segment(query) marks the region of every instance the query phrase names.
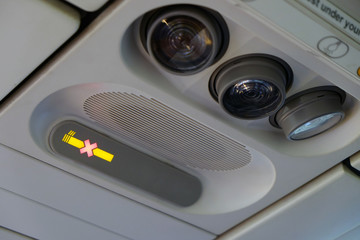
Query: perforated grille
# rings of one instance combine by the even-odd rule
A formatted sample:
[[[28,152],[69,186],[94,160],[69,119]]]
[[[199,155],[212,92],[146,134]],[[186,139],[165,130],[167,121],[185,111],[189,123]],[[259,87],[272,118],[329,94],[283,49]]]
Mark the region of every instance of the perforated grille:
[[[180,164],[195,168],[210,170],[232,170],[240,168],[248,164],[251,160],[251,155],[245,146],[202,124],[158,101],[154,99],[130,93],[116,92],[107,92],[98,94],[92,96],[86,100],[83,107],[88,116],[102,126],[111,130],[122,137],[124,140],[143,147],[149,151],[161,156],[170,161],[174,161]]]

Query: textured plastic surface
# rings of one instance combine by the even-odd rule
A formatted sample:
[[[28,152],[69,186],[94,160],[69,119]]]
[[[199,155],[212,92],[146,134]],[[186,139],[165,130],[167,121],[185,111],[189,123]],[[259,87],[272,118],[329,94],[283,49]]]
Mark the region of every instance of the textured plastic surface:
[[[34,239],[27,236],[21,234],[5,228],[1,227],[0,228],[0,239],[9,240],[32,240]]]
[[[290,239],[339,239],[359,239],[351,237],[360,230],[357,229],[360,223],[360,205],[358,200],[360,196],[360,178],[348,170],[344,165],[340,164],[333,168],[327,172],[281,200],[269,208],[251,218],[223,236],[219,240],[244,240],[271,239],[285,240]],[[360,153],[350,159],[354,167],[360,167]]]
[[[338,240],[357,240],[359,238],[360,234],[360,225],[351,230],[345,233],[341,236],[335,239]]]
[[[15,230],[22,234],[34,237],[34,239],[52,239],[56,240],[67,239],[90,239],[125,240],[129,239],[117,234],[107,231],[85,221],[43,205],[41,203],[35,202],[22,196],[0,188],[0,197],[3,204],[0,208],[1,217],[0,218],[1,225]],[[11,240],[8,238],[1,238],[5,240]]]
[[[78,14],[72,9],[66,6],[59,1],[53,0],[7,0],[5,1],[0,1],[0,30],[1,34],[0,43],[0,63],[1,77],[0,100],[4,97],[59,47],[76,31],[80,23]]]
[[[311,52],[313,56],[322,62],[331,62],[331,64],[337,64],[333,67],[346,71],[350,80],[345,90],[351,94],[355,94],[359,92],[359,87],[360,75],[356,74],[359,66],[360,50],[359,43],[360,39],[360,35],[355,33],[358,29],[359,23],[342,13],[341,8],[335,7],[340,1],[329,1],[325,0],[321,1],[295,0],[281,1],[274,2],[265,0],[259,0],[255,1],[247,1],[247,4],[254,9],[268,21],[273,23],[292,36],[295,41],[302,45],[307,45],[307,52]],[[358,9],[359,3],[351,3],[357,1],[341,1],[342,6],[347,9],[351,5],[358,18],[358,12],[354,9]],[[333,75],[328,74],[327,78],[332,80],[335,84],[341,84],[342,78],[338,79]],[[303,63],[308,66],[312,64],[310,61]],[[292,51],[295,49],[288,49],[287,50]]]
[[[208,240],[213,239],[214,235],[140,204],[74,176],[61,170],[40,162],[35,159],[0,145],[0,197],[1,201],[0,210],[0,225],[38,239],[110,239],[128,239],[144,240],[153,239],[166,240],[170,239],[181,240],[187,239]]]

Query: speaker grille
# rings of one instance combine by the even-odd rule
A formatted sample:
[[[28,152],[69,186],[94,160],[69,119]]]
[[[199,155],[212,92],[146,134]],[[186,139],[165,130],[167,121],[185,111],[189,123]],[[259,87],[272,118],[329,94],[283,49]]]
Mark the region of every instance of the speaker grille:
[[[102,126],[114,132],[120,136],[125,140],[145,148],[149,151],[161,156],[169,161],[195,168],[220,171],[233,170],[246,166],[251,160],[251,155],[245,146],[204,125],[158,101],[158,100],[131,93],[121,92],[106,92],[94,95],[88,98],[84,103],[83,107],[88,116]]]

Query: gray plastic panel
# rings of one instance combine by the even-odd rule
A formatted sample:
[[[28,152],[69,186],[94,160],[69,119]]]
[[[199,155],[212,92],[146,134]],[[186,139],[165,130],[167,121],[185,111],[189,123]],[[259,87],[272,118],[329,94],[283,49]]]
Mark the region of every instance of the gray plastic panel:
[[[131,239],[90,223],[81,219],[74,217],[70,214],[66,214],[62,212],[7,190],[0,187],[0,197],[1,201],[0,212],[0,225],[18,232],[18,233],[2,230],[0,232],[0,240],[20,240],[43,239],[59,240],[68,239],[77,239],[96,240],[100,239],[105,240],[128,240]],[[24,236],[25,235],[31,236],[32,238]],[[24,234],[24,235],[17,234],[19,233]],[[1,148],[0,152],[3,152]]]
[[[34,238],[31,238],[22,234],[16,232],[2,227],[0,227],[0,239],[13,240],[34,240]]]
[[[353,229],[348,232],[347,232],[343,235],[335,239],[338,240],[358,240],[360,235],[360,225],[358,226],[357,227]]]
[[[180,206],[188,206],[193,204],[199,199],[202,189],[201,182],[195,177],[189,174],[163,162],[103,135],[76,122],[70,121],[66,121],[55,126],[50,135],[50,145],[53,151],[74,161],[75,162],[89,167],[107,175],[141,189]]]
[[[0,45],[1,86],[0,91],[0,99],[6,96],[36,68],[77,31],[80,23],[80,18],[77,12],[60,1],[54,0],[13,0],[9,1],[0,1],[0,30],[1,34]]]
[[[295,240],[314,239],[318,240],[337,239],[341,236],[339,239],[360,239],[358,234],[356,238],[352,238],[354,234],[359,232],[358,228],[360,224],[360,206],[359,202],[360,192],[360,178],[351,172],[343,164],[339,164],[328,171],[287,196],[273,205],[254,216],[219,238],[219,240],[248,240],[269,239],[286,240],[290,239]],[[360,153],[358,153],[351,158],[351,164],[357,169],[360,165]]]
[[[143,205],[77,177],[50,165],[6,147],[0,144],[0,225],[37,239],[68,239],[105,240],[126,239],[147,240],[151,239],[162,240],[207,240],[214,239],[214,235],[187,223]]]

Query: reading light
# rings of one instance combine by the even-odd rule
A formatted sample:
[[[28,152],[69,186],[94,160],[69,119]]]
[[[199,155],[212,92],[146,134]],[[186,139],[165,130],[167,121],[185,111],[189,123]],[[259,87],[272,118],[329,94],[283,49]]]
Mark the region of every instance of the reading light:
[[[188,5],[176,5],[156,10],[144,16],[140,28],[140,36],[143,44],[150,56],[156,60],[159,64],[172,72],[179,74],[194,74],[206,68],[218,60],[225,52],[227,48],[229,40],[229,36],[228,29],[224,20],[218,13],[207,9]]]
[[[281,107],[285,100],[286,91],[290,88],[293,80],[293,74],[291,68],[286,62],[275,56],[264,54],[250,54],[231,59],[218,67],[212,75],[209,82],[209,89],[212,96],[223,108],[227,112],[236,117],[248,119],[253,119],[265,117],[275,113]]]
[[[345,93],[339,88],[331,86],[327,86],[325,87],[319,87],[306,90],[298,93],[288,98],[285,102],[284,106],[274,115],[270,117],[270,122],[274,127],[282,128],[287,138],[291,140],[300,140],[310,138],[330,129],[343,119],[345,115],[342,109],[342,104],[345,99]]]

